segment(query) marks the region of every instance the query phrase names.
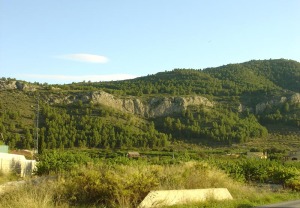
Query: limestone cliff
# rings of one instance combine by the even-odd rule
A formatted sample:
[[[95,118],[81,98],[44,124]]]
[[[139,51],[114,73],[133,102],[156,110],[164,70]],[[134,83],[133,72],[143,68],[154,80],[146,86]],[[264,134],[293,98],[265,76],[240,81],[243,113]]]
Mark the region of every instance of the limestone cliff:
[[[137,98],[133,97],[123,98],[119,98],[111,94],[107,93],[103,91],[96,91],[91,93],[65,94],[67,95],[59,94],[53,94],[47,97],[47,102],[50,104],[56,104],[60,103],[69,104],[78,102],[79,100],[85,103],[101,104],[107,106],[114,108],[127,113],[130,113],[144,117],[150,118],[169,115],[173,113],[181,112],[189,106],[196,105],[200,105],[208,107],[212,107],[214,104],[206,98],[200,96],[178,97],[157,97],[149,98],[144,100]]]
[[[8,90],[17,89],[16,82],[17,81],[6,81],[0,80],[0,89],[3,90]]]
[[[150,98],[146,100],[142,100],[138,98],[117,98],[110,94],[103,91],[99,91],[97,92],[93,92],[91,96],[91,103],[97,103],[112,107],[120,110],[126,112],[138,115],[145,117],[156,117],[169,115],[173,113],[177,113],[185,110],[188,106],[195,105],[201,105],[209,107],[213,107],[213,103],[208,100],[207,98],[198,96],[186,97],[162,97]]]
[[[20,81],[8,80],[0,80],[0,90],[17,90],[15,89],[20,90],[31,91],[35,91],[36,89],[36,87],[32,85],[29,85],[25,83]]]

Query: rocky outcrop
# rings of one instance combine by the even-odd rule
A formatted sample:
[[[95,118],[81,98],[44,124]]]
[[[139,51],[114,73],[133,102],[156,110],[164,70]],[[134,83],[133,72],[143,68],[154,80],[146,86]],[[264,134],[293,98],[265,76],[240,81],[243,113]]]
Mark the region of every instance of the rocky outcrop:
[[[0,90],[10,90],[17,89],[16,82],[17,81],[8,81],[0,80]]]
[[[0,80],[0,90],[16,90],[14,89],[29,91],[35,91],[36,89],[35,87],[27,84],[23,82],[18,81],[6,80]]]
[[[150,98],[146,100],[142,100],[137,98],[117,98],[110,94],[103,91],[99,91],[97,92],[93,92],[91,96],[91,102],[101,104],[115,108],[120,110],[126,112],[138,115],[145,117],[156,117],[169,115],[173,113],[178,113],[184,111],[188,106],[195,105],[201,105],[209,107],[213,107],[213,103],[206,98],[201,96],[183,97],[164,97]]]
[[[214,104],[206,98],[201,96],[179,97],[156,97],[150,98],[143,100],[135,97],[121,98],[115,97],[114,95],[107,93],[103,91],[97,91],[92,93],[72,94],[53,94],[47,97],[47,102],[50,104],[57,104],[61,103],[66,104],[79,103],[77,102],[87,103],[100,104],[114,108],[124,112],[133,114],[149,118],[169,115],[175,113],[179,113],[186,109],[189,106],[195,105],[197,106],[202,105],[208,107],[212,107]]]
[[[36,88],[32,86],[22,82],[17,81],[16,84],[16,88],[19,90],[31,91],[35,91],[36,89]]]
[[[258,104],[255,106],[255,110],[256,114],[258,114],[263,112],[267,109],[268,105],[270,107],[283,105],[284,103],[288,102],[292,104],[295,104],[300,103],[300,94],[298,93],[296,93],[294,94],[288,98],[286,97],[282,97],[273,99],[267,102],[263,102]]]
[[[85,93],[65,93],[57,92],[59,93],[44,94],[40,94],[40,95],[45,102],[51,105],[54,104],[65,104],[65,105],[77,103],[80,101],[83,103],[87,103],[91,102],[91,97],[89,94]]]
[[[35,91],[38,89],[34,86],[22,83],[21,87],[22,86],[23,87],[19,89],[21,90],[28,91]]]
[[[291,104],[296,104],[300,103],[300,93],[294,93],[296,94],[292,95],[290,100]]]

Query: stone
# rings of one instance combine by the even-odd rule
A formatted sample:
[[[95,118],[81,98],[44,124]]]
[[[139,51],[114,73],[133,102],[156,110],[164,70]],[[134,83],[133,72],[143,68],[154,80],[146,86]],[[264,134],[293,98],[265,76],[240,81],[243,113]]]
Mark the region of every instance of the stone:
[[[207,98],[199,96],[181,97],[158,97],[150,98],[146,100],[142,100],[137,98],[118,98],[110,94],[103,91],[99,91],[97,92],[93,92],[91,96],[91,102],[101,104],[112,107],[121,111],[134,114],[145,117],[149,117],[153,118],[156,117],[169,115],[175,113],[179,113],[186,109],[188,106],[197,105],[202,105],[208,107],[212,107],[214,106],[213,102],[209,101]]]
[[[296,104],[300,103],[300,93],[296,93],[292,95],[291,98],[291,102],[292,104]]]
[[[209,188],[207,189],[197,189],[175,190],[165,190],[151,191],[140,204],[137,208],[151,208],[155,207],[168,206],[180,204],[184,204],[194,202],[198,202],[207,200],[211,199],[216,200],[231,200],[233,199],[230,193],[227,188]]]

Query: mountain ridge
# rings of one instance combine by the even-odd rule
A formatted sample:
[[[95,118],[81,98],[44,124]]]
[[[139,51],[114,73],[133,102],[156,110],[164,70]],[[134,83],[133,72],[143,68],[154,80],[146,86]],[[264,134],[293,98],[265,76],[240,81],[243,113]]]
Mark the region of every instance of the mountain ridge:
[[[44,141],[43,148],[80,147],[84,146],[101,148],[146,147],[150,148],[165,146],[173,141],[180,140],[198,143],[218,143],[223,144],[242,143],[254,139],[264,138],[269,134],[265,125],[287,125],[294,129],[300,128],[300,95],[299,91],[300,73],[300,63],[291,60],[278,59],[274,60],[251,61],[238,64],[231,64],[214,68],[198,69],[176,69],[130,80],[105,82],[87,82],[59,85],[40,84],[4,78],[0,79],[0,93],[2,94],[0,102],[0,133],[6,138],[3,142],[10,145],[14,148],[33,147],[34,143],[36,108],[37,98],[40,103],[40,132]]]

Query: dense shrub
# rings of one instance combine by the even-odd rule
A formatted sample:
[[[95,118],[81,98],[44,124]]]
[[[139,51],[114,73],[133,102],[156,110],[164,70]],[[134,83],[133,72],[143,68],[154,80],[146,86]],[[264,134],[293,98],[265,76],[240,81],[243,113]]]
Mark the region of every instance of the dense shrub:
[[[57,151],[53,150],[55,151],[47,151],[42,154],[39,159],[36,172],[39,175],[48,174],[55,173],[53,174],[61,173],[65,171],[70,171],[70,170],[92,161],[92,159],[85,154],[79,152],[73,153],[69,151],[66,152],[62,151]]]
[[[66,194],[69,200],[74,204],[103,204],[112,206],[121,205],[124,207],[131,205],[137,205],[148,193],[152,189],[158,186],[158,178],[155,177],[155,169],[145,167],[143,168],[135,168],[128,166],[121,165],[112,167],[103,164],[98,166],[84,168],[80,170],[72,172],[71,174],[66,176],[65,189],[66,187]]]
[[[44,181],[40,178],[33,183],[29,183],[23,187],[8,192],[1,196],[0,207],[14,207],[18,208],[29,207],[43,208],[58,207],[104,207],[108,208],[115,207],[127,208],[136,207],[150,190],[187,189],[220,187],[228,188],[234,199],[232,202],[227,202],[209,201],[204,204],[198,204],[184,207],[251,207],[271,202],[299,196],[296,192],[287,195],[281,194],[276,195],[270,192],[266,192],[260,189],[259,192],[253,187],[247,187],[230,179],[227,175],[204,162],[182,162],[172,165],[156,165],[150,164],[145,160],[131,160],[124,158],[119,158],[114,161],[111,159],[88,163],[84,165],[78,165],[76,168],[72,167],[66,171],[61,171],[58,177],[46,176]],[[300,186],[291,179],[285,183],[290,186],[294,184],[294,189]]]
[[[276,161],[265,160],[253,159],[236,159],[234,160],[211,160],[210,162],[223,170],[232,177],[240,181],[249,182],[254,182],[271,183],[280,184],[284,187],[288,186],[293,187],[298,185],[294,182],[300,177],[300,170],[294,166],[287,164],[286,165]]]
[[[143,161],[136,160],[127,164],[113,164],[105,162],[99,162],[93,165],[89,165],[62,175],[61,179],[63,182],[60,196],[64,196],[66,201],[73,205],[88,205],[97,206],[104,205],[107,207],[136,207],[151,190],[172,189],[189,189],[200,188],[223,187],[232,188],[236,184],[222,173],[209,167],[206,163],[198,162],[191,162],[173,165],[151,165]]]

